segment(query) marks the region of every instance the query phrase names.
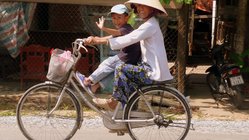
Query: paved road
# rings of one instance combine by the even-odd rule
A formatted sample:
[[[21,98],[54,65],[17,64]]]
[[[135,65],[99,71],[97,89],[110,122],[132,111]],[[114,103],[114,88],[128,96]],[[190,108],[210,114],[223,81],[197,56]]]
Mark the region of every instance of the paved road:
[[[187,140],[242,140],[248,140],[249,138],[249,123],[248,121],[240,122],[228,122],[224,121],[220,122],[212,121],[193,121],[195,129],[196,130],[190,130],[190,131],[186,139]],[[127,133],[123,136],[119,136],[118,137],[116,133],[109,133],[109,130],[104,127],[101,122],[101,119],[97,119],[96,123],[89,123],[89,120],[86,120],[87,123],[84,123],[81,129],[77,131],[75,135],[72,139],[73,140],[97,140],[101,139],[116,140],[129,140],[131,139]],[[3,140],[25,140],[25,137],[24,137],[16,124],[16,122],[15,117],[0,117],[0,139]]]
[[[89,128],[83,127],[85,128],[80,129],[73,138],[72,140],[98,140],[102,139],[115,140],[129,140],[131,139],[128,134],[126,134],[123,136],[118,136],[114,133],[109,133],[108,129],[107,129],[103,127],[93,128]],[[187,140],[236,140],[248,140],[249,138],[249,134],[226,134],[208,133],[204,133],[196,132],[191,130],[186,139]],[[25,138],[18,129],[17,127],[13,127],[11,128],[8,126],[1,126],[0,129],[0,135],[2,140],[26,140]]]
[[[98,140],[102,139],[115,140],[129,140],[131,139],[128,134],[126,134],[123,136],[118,136],[114,133],[109,133],[107,129],[103,127],[93,128],[87,128],[83,127],[85,128],[80,129],[73,138],[72,140]],[[227,134],[207,133],[203,133],[192,131],[191,130],[186,139],[187,140],[236,140],[248,140],[249,138],[249,134]],[[10,128],[9,126],[1,126],[0,131],[0,135],[2,140],[26,140],[25,138],[18,129],[19,128],[14,127]]]

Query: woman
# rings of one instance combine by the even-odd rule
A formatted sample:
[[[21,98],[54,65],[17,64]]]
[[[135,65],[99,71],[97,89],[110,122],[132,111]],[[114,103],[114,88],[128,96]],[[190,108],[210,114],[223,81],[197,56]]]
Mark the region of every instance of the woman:
[[[111,110],[115,109],[117,101],[121,101],[123,105],[127,102],[129,96],[138,86],[147,84],[151,84],[156,81],[164,81],[173,79],[172,75],[170,74],[166,52],[164,44],[163,34],[162,33],[158,22],[155,15],[162,14],[167,14],[167,13],[159,1],[160,0],[130,0],[125,3],[130,8],[134,9],[134,11],[144,22],[139,28],[128,34],[123,36],[109,39],[97,39],[93,37],[89,37],[86,42],[86,44],[109,44],[112,50],[120,49],[124,48],[129,45],[140,41],[140,43],[142,54],[142,63],[136,66],[129,64],[121,64],[116,67],[115,74],[113,94],[113,98],[109,99],[94,99],[93,102],[100,107]]]

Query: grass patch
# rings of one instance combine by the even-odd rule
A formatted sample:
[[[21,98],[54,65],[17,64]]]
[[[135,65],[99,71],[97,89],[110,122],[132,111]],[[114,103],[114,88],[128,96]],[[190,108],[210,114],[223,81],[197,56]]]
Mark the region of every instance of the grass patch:
[[[0,116],[15,116],[16,114],[16,109],[17,103],[19,98],[18,98],[11,96],[0,96],[0,101],[1,99],[0,106]]]
[[[16,111],[14,110],[0,110],[0,116],[15,116],[16,115]]]
[[[0,116],[15,116],[16,114],[16,108],[19,100],[21,96],[11,95],[0,95],[0,101],[1,99],[0,106]],[[90,118],[94,118],[95,116],[99,116],[98,113],[97,113],[91,109],[87,106],[83,105],[82,107],[83,113],[83,117]],[[70,107],[66,105],[62,106],[63,109],[68,110]],[[35,115],[35,110],[34,113]],[[30,114],[30,111],[29,112]]]

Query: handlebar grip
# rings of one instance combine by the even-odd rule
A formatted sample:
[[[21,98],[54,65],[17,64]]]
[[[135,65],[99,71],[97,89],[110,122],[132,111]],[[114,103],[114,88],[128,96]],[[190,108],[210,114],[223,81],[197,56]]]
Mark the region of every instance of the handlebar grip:
[[[87,48],[85,46],[84,44],[85,44],[86,38],[83,38],[83,39],[81,38],[75,40],[74,43],[76,45],[77,43],[78,47],[76,47],[79,52],[80,48],[83,48],[85,51],[88,52]],[[91,47],[98,51],[98,48],[96,48],[95,46],[92,45],[88,45],[89,47]],[[79,48],[78,48],[79,47]]]

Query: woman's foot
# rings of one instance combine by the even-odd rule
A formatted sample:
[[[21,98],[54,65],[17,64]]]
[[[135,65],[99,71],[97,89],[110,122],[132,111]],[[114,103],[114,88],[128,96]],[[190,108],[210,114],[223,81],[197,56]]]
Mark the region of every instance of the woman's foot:
[[[116,107],[118,103],[118,101],[113,98],[107,99],[96,98],[94,99],[93,100],[93,101],[97,106],[106,110],[114,110]]]

